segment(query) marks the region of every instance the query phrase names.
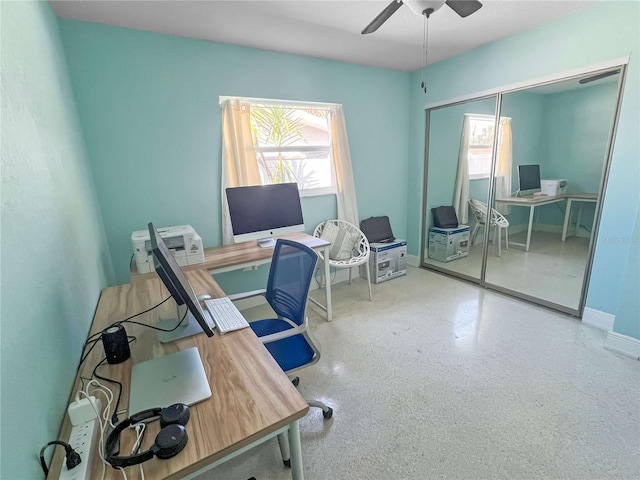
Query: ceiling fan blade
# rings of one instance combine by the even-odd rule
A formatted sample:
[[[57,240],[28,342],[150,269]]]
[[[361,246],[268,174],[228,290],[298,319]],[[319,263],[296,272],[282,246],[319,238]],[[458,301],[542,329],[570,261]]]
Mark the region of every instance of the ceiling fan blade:
[[[480,9],[482,5],[479,1],[475,0],[447,0],[445,3],[452,9],[461,17],[466,17],[470,15]]]
[[[375,32],[383,23],[387,21],[396,10],[403,4],[402,0],[393,0],[380,14],[375,17],[373,21],[368,24],[362,31],[361,34],[367,34]]]

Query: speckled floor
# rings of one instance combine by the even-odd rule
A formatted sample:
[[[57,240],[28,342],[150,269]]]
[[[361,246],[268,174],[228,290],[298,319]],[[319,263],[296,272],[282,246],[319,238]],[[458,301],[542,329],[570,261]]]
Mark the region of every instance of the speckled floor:
[[[549,311],[428,271],[409,267],[408,275],[373,287],[374,302],[367,301],[366,282],[358,278],[351,286],[341,284],[334,287],[334,322],[326,323],[314,309],[310,311],[311,328],[324,349],[320,362],[300,373],[300,390],[304,397],[321,399],[334,407],[334,418],[324,421],[319,410],[314,408],[301,422],[303,460],[306,480],[463,479],[636,479],[640,477],[640,362],[603,349],[605,334],[572,318]],[[290,480],[290,472],[283,467],[275,439],[198,477],[203,480],[245,480],[253,475],[259,480]],[[261,318],[260,307],[244,313],[251,318]],[[321,291],[314,291],[314,297],[322,298]]]
[[[512,245],[507,251],[503,238],[502,254],[499,258],[497,244],[490,244],[487,267],[486,282],[492,284],[574,309],[578,310],[581,295],[583,279],[588,258],[589,239],[582,237],[568,237],[564,243],[560,239],[560,233],[536,232],[532,235],[530,252],[526,252],[523,247]],[[427,257],[427,263],[449,270],[476,278],[480,277],[483,250],[483,243],[476,243],[469,248],[469,256],[444,263]],[[526,231],[510,236],[511,241],[524,243],[526,239]]]

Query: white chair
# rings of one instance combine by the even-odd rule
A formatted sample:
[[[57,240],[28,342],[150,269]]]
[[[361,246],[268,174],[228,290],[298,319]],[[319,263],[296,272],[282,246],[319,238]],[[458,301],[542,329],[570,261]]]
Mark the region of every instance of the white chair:
[[[476,222],[470,237],[472,246],[481,226],[486,228],[488,205],[478,200],[473,199],[469,199],[469,205],[476,219]],[[493,242],[495,245],[496,234],[498,237],[498,256],[501,257],[501,245],[502,229],[506,230],[505,231],[506,249],[508,249],[508,232],[509,222],[503,215],[496,210],[492,208],[491,211],[490,227],[494,227],[494,235]]]
[[[366,265],[366,269],[369,293],[369,300],[372,301],[372,296],[370,272],[369,262],[370,252],[369,242],[363,232],[358,228],[349,222],[338,220],[328,220],[320,224],[315,229],[313,235],[318,238],[322,237],[325,226],[329,223],[350,235],[353,240],[353,246],[350,257],[345,259],[329,259],[329,265],[337,269],[345,268],[349,268],[349,284],[351,284],[352,274],[352,268],[362,265]],[[319,257],[324,260],[322,252],[318,252]],[[335,240],[330,240],[333,244]],[[325,282],[331,280],[325,279]]]

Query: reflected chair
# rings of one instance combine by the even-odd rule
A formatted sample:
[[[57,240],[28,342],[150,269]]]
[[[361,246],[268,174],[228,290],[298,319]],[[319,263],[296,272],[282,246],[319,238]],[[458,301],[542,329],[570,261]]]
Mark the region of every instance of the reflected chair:
[[[472,246],[481,226],[486,228],[488,207],[486,203],[473,199],[469,199],[469,205],[473,213],[476,220],[470,239],[471,244]],[[491,208],[491,212],[490,227],[494,227],[494,235],[493,242],[495,245],[496,235],[498,236],[498,256],[501,257],[501,245],[502,229],[505,230],[506,249],[508,249],[508,232],[509,222],[504,216],[495,209]]]
[[[353,267],[358,267],[365,264],[368,284],[369,300],[372,301],[371,279],[369,262],[370,252],[370,246],[368,240],[362,231],[351,223],[340,220],[327,220],[316,227],[313,234],[315,237],[326,239],[332,243],[332,252],[336,252],[336,259],[329,258],[329,265],[337,269],[349,268],[349,284],[351,284]],[[324,260],[323,254],[319,252],[318,256]],[[336,233],[327,236],[329,230]],[[335,244],[337,240],[339,244]]]
[[[277,317],[253,321],[250,321],[250,326],[285,373],[289,375],[293,382],[297,387],[299,380],[295,377],[291,378],[291,373],[319,362],[321,353],[320,345],[312,336],[308,328],[308,320],[306,316],[306,307],[308,294],[318,257],[315,251],[304,245],[294,241],[278,239],[274,250],[266,289],[228,296],[233,301],[260,295],[264,296]],[[307,400],[308,406],[321,408],[325,419],[331,418],[333,410],[323,403],[315,400]]]

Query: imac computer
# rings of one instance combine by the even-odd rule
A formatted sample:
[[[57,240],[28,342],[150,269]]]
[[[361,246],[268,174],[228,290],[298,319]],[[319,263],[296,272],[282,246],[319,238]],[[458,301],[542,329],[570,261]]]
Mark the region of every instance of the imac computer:
[[[134,364],[131,371],[129,410],[130,415],[150,408],[165,407],[175,403],[193,404],[210,397],[211,392],[206,374],[197,347],[192,347],[146,361]],[[188,336],[203,332],[209,337],[214,335],[196,296],[178,264],[152,223],[148,223],[150,238],[156,271],[178,306],[178,318],[159,322],[158,327],[172,332],[158,332],[160,341],[164,343]],[[183,323],[178,325],[184,317]]]
[[[236,243],[245,241],[256,240],[261,247],[271,247],[276,244],[272,237],[304,231],[304,223],[298,187],[296,183],[282,183],[269,185],[227,188],[226,193],[234,239]]]
[[[519,195],[522,196],[531,195],[535,193],[539,193],[541,189],[540,168],[539,164],[533,164],[531,165],[518,165],[519,189]]]

